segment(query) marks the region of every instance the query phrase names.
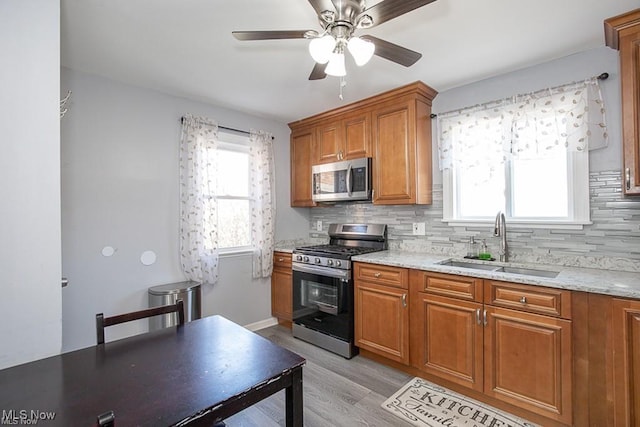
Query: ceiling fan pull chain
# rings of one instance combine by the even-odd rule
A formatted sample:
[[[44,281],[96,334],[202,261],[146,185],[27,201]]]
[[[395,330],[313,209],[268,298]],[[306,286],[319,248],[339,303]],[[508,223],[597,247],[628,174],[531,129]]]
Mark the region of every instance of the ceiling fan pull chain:
[[[340,78],[339,91],[339,96],[340,100],[343,100],[343,89],[346,85],[346,78],[345,76],[341,76]]]

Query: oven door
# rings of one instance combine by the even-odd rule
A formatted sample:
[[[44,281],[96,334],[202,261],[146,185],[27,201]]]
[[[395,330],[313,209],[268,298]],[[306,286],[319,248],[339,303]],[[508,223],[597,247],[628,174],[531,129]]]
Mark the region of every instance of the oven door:
[[[293,263],[293,322],[302,326],[347,342],[352,342],[353,336],[353,289],[350,270],[343,270],[297,263]]]

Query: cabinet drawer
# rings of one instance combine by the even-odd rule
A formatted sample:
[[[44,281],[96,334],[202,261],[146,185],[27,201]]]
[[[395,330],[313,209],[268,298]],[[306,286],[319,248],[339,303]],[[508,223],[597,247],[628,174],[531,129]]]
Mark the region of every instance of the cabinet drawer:
[[[292,266],[292,256],[290,253],[282,252],[274,252],[273,257],[273,262],[274,268],[279,269],[284,269],[291,270]]]
[[[486,304],[535,313],[571,319],[571,291],[505,282],[485,280],[485,288],[484,292]]]
[[[378,265],[377,264],[355,263],[354,265],[355,281],[362,280],[372,283],[401,288],[408,289],[408,278],[409,274],[408,269],[404,268]]]
[[[446,274],[435,273],[416,270],[411,270],[411,277],[412,289],[418,292],[425,292],[472,301],[482,302],[482,279]]]

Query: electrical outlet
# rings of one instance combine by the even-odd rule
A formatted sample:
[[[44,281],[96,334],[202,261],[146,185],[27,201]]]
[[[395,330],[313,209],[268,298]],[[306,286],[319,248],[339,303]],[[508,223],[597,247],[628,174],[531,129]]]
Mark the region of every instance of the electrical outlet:
[[[316,225],[316,231],[322,231],[322,222],[321,220],[317,220]]]
[[[413,223],[413,235],[425,235],[426,233],[426,225],[423,221],[422,223]]]

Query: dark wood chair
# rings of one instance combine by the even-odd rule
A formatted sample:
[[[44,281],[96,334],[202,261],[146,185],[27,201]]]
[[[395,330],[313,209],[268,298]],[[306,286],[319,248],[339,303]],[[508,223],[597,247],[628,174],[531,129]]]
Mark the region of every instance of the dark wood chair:
[[[177,313],[178,317],[178,324],[180,325],[184,324],[184,306],[182,300],[177,300],[175,304],[151,308],[124,314],[108,317],[104,317],[103,313],[96,314],[96,328],[97,344],[104,344],[104,328],[110,326],[122,323],[165,314]]]

